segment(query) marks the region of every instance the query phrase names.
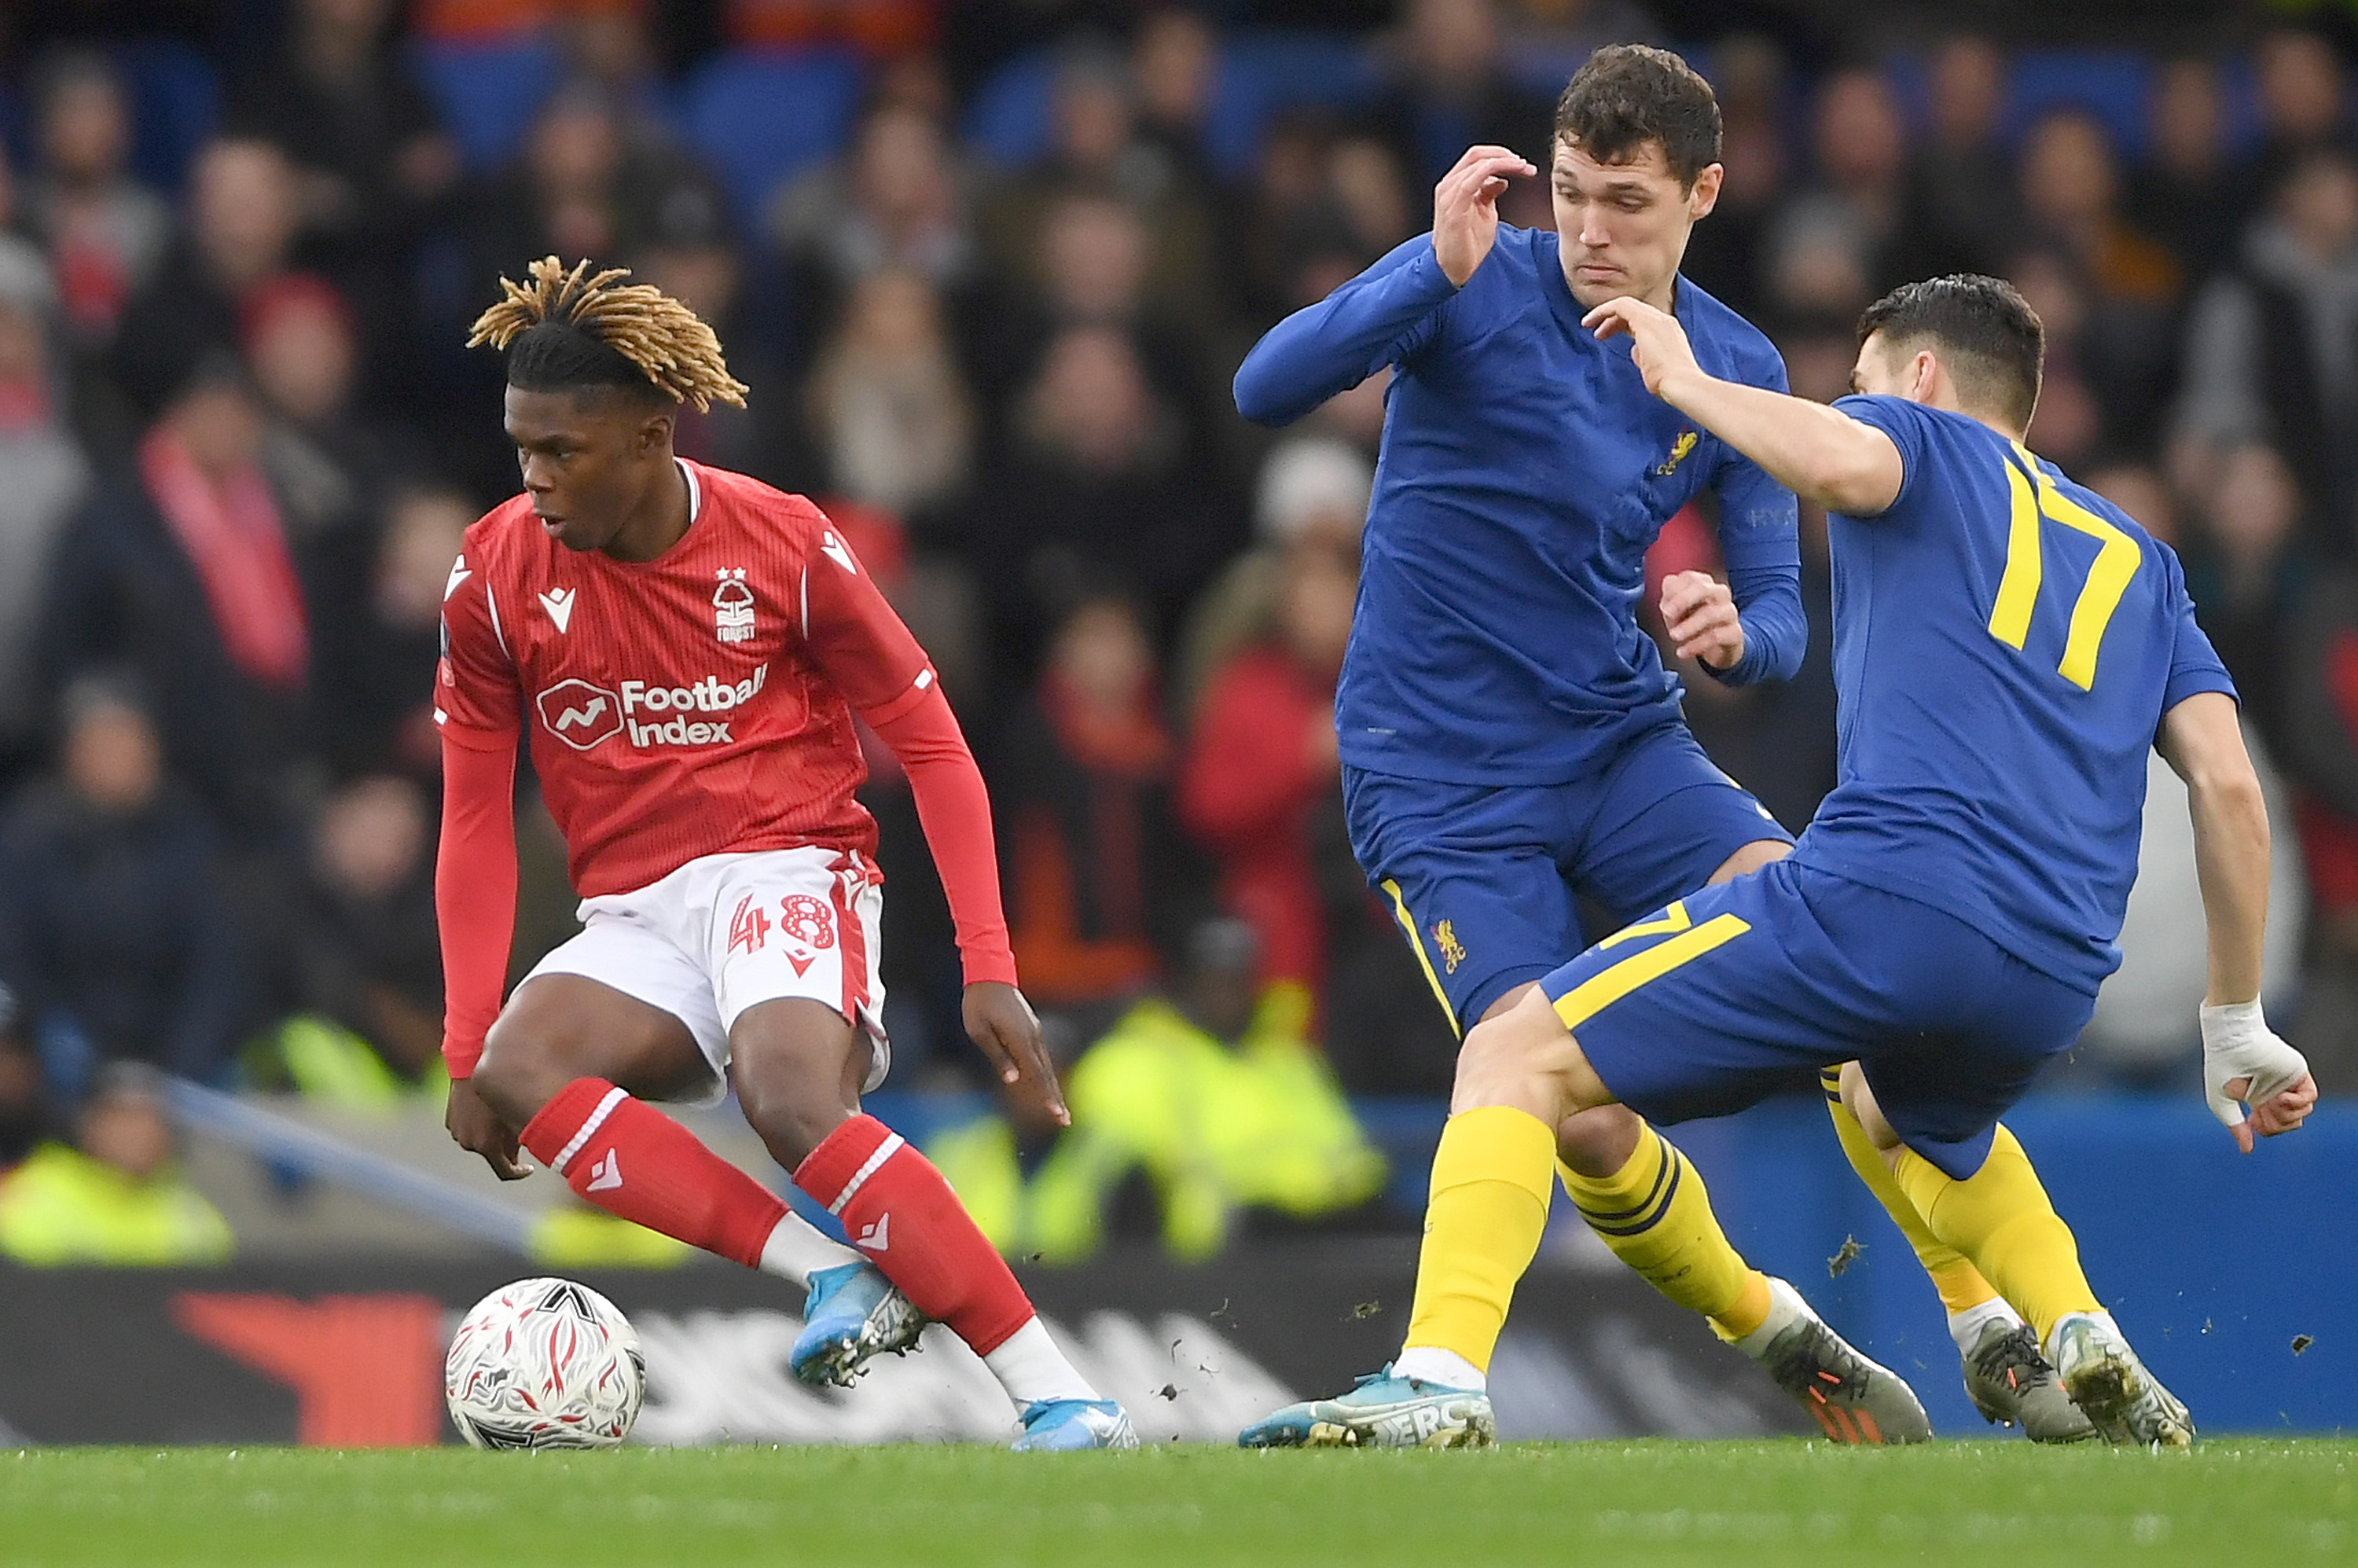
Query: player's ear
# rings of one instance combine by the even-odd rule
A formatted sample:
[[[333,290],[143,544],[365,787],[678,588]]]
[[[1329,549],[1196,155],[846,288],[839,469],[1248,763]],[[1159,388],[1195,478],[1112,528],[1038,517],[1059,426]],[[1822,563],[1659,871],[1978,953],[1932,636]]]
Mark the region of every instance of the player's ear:
[[[1944,372],[1936,355],[1930,349],[1919,351],[1913,358],[1909,400],[1928,405],[1934,403],[1938,384]]]
[[[1725,177],[1724,166],[1715,162],[1704,167],[1697,175],[1687,194],[1687,203],[1690,220],[1698,221],[1714,211]]]
[[[645,457],[667,451],[671,449],[676,425],[675,412],[665,410],[649,414],[642,420],[636,435],[635,449],[639,456]]]

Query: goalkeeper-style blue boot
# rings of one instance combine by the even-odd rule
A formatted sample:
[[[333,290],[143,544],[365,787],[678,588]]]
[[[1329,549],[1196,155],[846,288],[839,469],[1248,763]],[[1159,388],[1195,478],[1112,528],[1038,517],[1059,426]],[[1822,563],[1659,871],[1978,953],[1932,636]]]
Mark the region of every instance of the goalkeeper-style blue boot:
[[[1025,1407],[1020,1418],[1024,1430],[1011,1446],[1017,1452],[1068,1452],[1096,1449],[1134,1450],[1140,1444],[1130,1421],[1118,1402],[1109,1400],[1034,1400]]]
[[[873,1265],[860,1262],[816,1271],[809,1277],[804,1328],[790,1351],[789,1365],[795,1375],[806,1385],[849,1387],[871,1356],[885,1351],[902,1354],[919,1347],[919,1336],[928,1321]]]
[[[1389,1364],[1380,1373],[1359,1377],[1353,1390],[1336,1399],[1308,1401],[1285,1407],[1242,1431],[1238,1445],[1256,1448],[1300,1446],[1475,1448],[1490,1446],[1496,1440],[1495,1417],[1487,1392],[1396,1376]]]

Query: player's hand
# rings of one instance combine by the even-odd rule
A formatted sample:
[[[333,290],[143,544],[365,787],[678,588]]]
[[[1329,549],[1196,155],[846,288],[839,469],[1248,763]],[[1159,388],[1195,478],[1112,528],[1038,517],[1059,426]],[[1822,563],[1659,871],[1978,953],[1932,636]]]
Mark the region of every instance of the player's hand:
[[[2314,1106],[2318,1092],[2304,1056],[2266,1027],[2258,1001],[2201,1009],[2206,1098],[2212,1113],[2226,1126],[2242,1152],[2251,1153],[2256,1137],[2273,1137],[2299,1127]]]
[[[1059,1127],[1072,1123],[1036,1013],[1016,988],[1004,982],[979,981],[966,986],[963,1000],[963,1019],[969,1036],[991,1062],[1004,1085],[1024,1089]]]
[[[1672,574],[1664,579],[1660,600],[1662,621],[1679,656],[1696,659],[1722,673],[1742,661],[1747,642],[1730,589],[1707,572],[1691,570]]]
[[[459,1145],[481,1156],[496,1176],[504,1181],[521,1180],[532,1173],[534,1167],[521,1159],[518,1138],[505,1127],[475,1089],[470,1077],[451,1080],[446,1108],[446,1127]]]
[[[1433,242],[1437,260],[1453,285],[1464,287],[1494,245],[1498,221],[1496,200],[1508,188],[1508,176],[1535,176],[1536,167],[1505,147],[1485,145],[1471,147],[1434,188]]]
[[[1601,341],[1625,334],[1631,339],[1633,360],[1650,393],[1668,400],[1665,385],[1683,373],[1701,373],[1685,332],[1674,317],[1627,295],[1602,303],[1586,313],[1582,321]]]

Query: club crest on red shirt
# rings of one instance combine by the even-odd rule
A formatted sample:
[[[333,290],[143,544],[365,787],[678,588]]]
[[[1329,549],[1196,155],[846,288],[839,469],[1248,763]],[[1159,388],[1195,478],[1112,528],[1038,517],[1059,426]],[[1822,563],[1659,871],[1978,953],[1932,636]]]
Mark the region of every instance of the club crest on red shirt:
[[[712,600],[716,617],[716,631],[719,641],[725,644],[741,643],[752,640],[755,633],[754,616],[755,600],[745,581],[746,568],[715,568],[719,583]]]

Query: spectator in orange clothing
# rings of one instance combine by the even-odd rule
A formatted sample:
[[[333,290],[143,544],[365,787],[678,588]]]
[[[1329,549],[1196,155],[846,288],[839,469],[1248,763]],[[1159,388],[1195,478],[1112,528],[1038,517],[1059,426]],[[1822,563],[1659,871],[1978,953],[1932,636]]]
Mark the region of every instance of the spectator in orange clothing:
[[[1255,928],[1261,954],[1261,982],[1293,979],[1320,994],[1325,972],[1325,918],[1312,855],[1312,816],[1338,795],[1337,745],[1333,715],[1334,693],[1350,629],[1357,578],[1355,556],[1328,538],[1305,534],[1285,547],[1273,618],[1266,632],[1216,672],[1204,691],[1179,782],[1181,821],[1217,858],[1221,902]]]
[[[1155,979],[1158,937],[1184,927],[1192,908],[1193,860],[1173,818],[1170,799],[1174,743],[1157,708],[1155,659],[1140,611],[1125,595],[1100,588],[1083,594],[1056,628],[1037,690],[1008,727],[997,790],[1008,872],[1011,936],[1028,994],[1042,1009],[1068,1011],[1087,1035]]]

